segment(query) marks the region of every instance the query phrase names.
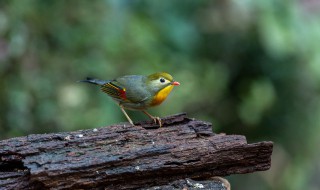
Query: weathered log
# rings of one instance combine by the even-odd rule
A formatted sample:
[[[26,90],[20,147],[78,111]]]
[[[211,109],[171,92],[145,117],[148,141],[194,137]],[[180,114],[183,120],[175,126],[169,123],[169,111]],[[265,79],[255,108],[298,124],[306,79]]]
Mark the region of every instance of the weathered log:
[[[197,190],[201,189],[208,190],[229,190],[231,189],[231,185],[230,184],[226,179],[219,177],[213,177],[212,179],[204,181],[197,181],[190,179],[177,180],[167,185],[157,186],[152,187],[148,188],[142,188],[138,190]]]
[[[162,119],[163,127],[159,128],[150,121],[137,123],[133,126],[126,123],[94,129],[60,133],[32,135],[4,140],[0,141],[0,189],[51,189],[132,189],[143,188],[167,184],[176,180],[187,178],[198,179],[205,179],[215,176],[226,176],[232,174],[239,174],[270,169],[273,142],[261,142],[248,145],[244,136],[236,135],[214,134],[210,123],[187,118],[185,114],[179,114]]]

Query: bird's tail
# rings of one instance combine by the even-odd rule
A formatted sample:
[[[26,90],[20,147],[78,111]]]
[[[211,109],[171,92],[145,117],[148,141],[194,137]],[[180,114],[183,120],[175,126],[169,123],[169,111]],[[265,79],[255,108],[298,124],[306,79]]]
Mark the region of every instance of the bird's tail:
[[[88,77],[84,80],[77,81],[79,82],[83,82],[90,83],[98,85],[103,85],[109,82],[111,81],[109,81],[101,80]]]

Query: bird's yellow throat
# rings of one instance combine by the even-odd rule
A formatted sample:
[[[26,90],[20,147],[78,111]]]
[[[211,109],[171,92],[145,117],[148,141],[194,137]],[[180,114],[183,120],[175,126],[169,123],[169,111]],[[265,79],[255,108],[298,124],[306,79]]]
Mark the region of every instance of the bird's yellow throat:
[[[166,87],[159,91],[154,97],[151,103],[151,106],[155,106],[161,104],[167,97],[173,88],[174,86],[172,85],[170,85]]]

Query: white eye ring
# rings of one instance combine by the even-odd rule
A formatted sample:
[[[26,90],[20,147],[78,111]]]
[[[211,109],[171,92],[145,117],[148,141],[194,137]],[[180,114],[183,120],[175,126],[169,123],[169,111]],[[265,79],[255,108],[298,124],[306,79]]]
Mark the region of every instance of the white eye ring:
[[[163,83],[165,82],[165,79],[164,78],[160,78],[160,82]]]

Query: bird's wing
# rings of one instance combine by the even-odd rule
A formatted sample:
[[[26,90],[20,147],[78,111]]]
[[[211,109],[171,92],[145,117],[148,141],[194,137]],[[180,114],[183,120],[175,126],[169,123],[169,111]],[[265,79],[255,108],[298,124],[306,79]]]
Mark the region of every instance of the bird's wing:
[[[120,77],[111,82],[113,83],[112,84],[123,89],[120,90],[121,97],[120,95],[122,101],[124,101],[132,103],[140,103],[146,100],[150,97],[150,94],[146,87],[145,82],[146,78],[144,76],[136,75],[130,75],[126,76]]]
[[[126,93],[126,89],[123,87],[119,85],[118,85],[116,81],[111,81],[106,83],[102,85],[101,86],[101,90],[106,93],[113,98],[118,100],[125,101],[127,98]]]

